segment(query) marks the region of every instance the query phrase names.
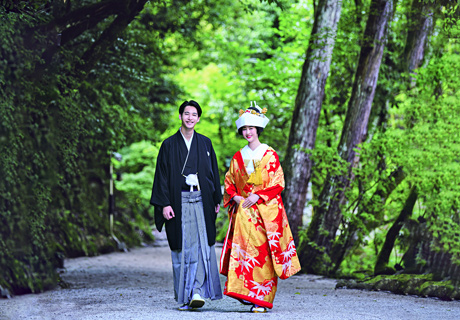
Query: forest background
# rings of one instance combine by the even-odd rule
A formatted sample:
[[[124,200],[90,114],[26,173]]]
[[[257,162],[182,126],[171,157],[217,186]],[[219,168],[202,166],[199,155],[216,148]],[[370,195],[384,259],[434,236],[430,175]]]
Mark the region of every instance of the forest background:
[[[260,139],[278,151],[285,172],[286,186],[283,196],[304,272],[355,280],[346,286],[369,284],[374,288],[460,300],[460,215],[459,211],[460,139],[460,51],[458,21],[460,11],[457,1],[405,0],[272,0],[162,1],[130,0],[48,0],[26,1],[1,1],[0,16],[1,51],[0,74],[0,296],[48,290],[60,282],[58,268],[63,268],[63,258],[104,253],[153,242],[153,209],[149,204],[156,159],[161,141],[179,129],[178,106],[185,100],[197,100],[204,110],[197,131],[211,138],[218,157],[222,182],[233,154],[246,143],[237,133],[234,123],[240,109],[248,108],[250,100],[267,109],[270,122]],[[218,218],[219,240],[223,239],[227,227],[224,208]],[[114,199],[111,195],[111,178],[115,180]]]

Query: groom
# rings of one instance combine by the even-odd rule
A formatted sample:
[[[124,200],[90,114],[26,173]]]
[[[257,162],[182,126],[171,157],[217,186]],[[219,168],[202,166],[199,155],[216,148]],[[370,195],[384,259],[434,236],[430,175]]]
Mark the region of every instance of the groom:
[[[222,293],[214,245],[216,234],[215,220],[220,208],[222,196],[216,156],[210,139],[195,131],[195,125],[199,122],[202,112],[200,105],[196,101],[191,100],[183,102],[179,109],[179,117],[182,125],[176,133],[163,141],[158,155],[151,198],[150,203],[155,206],[155,225],[160,232],[164,224],[172,257],[175,300],[181,304],[179,310],[189,310],[202,307],[205,302],[203,298],[208,298],[213,300],[222,298]]]

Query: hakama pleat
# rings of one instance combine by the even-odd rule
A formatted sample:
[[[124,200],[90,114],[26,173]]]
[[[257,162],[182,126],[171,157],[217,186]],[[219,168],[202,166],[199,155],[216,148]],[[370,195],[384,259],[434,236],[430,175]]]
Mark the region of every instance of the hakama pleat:
[[[172,258],[175,298],[177,302],[184,304],[188,304],[193,294],[198,293],[204,298],[213,300],[222,298],[222,293],[215,249],[215,245],[209,247],[206,230],[201,195],[201,191],[196,191],[192,192],[182,192],[182,250],[171,250]]]

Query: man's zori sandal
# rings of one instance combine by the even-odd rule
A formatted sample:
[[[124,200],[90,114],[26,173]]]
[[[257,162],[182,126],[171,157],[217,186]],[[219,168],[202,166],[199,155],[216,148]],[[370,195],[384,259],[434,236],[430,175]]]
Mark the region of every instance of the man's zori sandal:
[[[190,307],[193,308],[198,308],[202,307],[205,303],[204,299],[198,294],[196,293],[194,294],[193,294],[191,302],[189,304]]]

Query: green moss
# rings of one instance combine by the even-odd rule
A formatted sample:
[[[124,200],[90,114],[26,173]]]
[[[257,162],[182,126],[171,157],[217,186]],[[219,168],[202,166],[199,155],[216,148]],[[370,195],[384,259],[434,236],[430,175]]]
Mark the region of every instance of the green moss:
[[[454,285],[450,280],[442,281],[433,281],[435,275],[431,274],[416,275],[412,274],[399,274],[397,275],[381,275],[366,279],[362,281],[350,280],[342,280],[337,283],[337,288],[348,288],[369,290],[388,291],[398,294],[415,295],[426,297],[436,297],[445,300],[460,300],[460,288]]]
[[[437,297],[444,300],[453,300],[452,293],[454,293],[454,288],[450,281],[427,281],[421,285],[420,288],[420,295],[428,297]]]

